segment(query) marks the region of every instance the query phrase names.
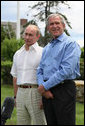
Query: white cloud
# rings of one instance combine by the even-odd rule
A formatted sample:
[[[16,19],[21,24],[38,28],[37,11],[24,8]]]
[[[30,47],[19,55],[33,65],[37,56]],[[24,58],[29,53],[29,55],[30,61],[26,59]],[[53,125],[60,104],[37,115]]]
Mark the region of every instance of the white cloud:
[[[77,33],[83,34],[84,32],[84,1],[68,1],[69,6],[70,4],[71,9],[65,9],[64,12],[71,23],[71,24],[73,31],[75,31]]]
[[[80,46],[80,47],[84,47],[84,40],[79,40],[77,41]]]

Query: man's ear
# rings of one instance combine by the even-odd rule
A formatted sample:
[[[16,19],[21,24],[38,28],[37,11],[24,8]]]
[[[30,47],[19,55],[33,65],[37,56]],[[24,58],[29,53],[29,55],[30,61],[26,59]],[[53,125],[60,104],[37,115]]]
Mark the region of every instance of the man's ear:
[[[46,27],[47,31],[49,31],[49,27],[47,25]]]
[[[49,33],[49,27],[47,25],[46,30],[47,28],[47,33]]]
[[[65,24],[63,24],[63,28],[65,29]]]
[[[38,40],[40,37],[40,33],[37,37]]]

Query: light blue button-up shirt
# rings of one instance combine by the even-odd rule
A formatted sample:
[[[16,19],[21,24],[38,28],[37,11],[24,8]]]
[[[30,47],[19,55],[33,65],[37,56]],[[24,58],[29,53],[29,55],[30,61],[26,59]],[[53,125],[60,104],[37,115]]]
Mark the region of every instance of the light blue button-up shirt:
[[[79,45],[68,36],[64,33],[63,34],[58,37],[58,38],[53,40],[48,44],[44,47],[41,60],[40,64],[37,70],[37,77],[38,85],[43,84],[44,88],[47,90],[65,80],[72,79],[74,79],[80,76],[80,63],[79,65],[80,61],[81,50],[79,46]],[[47,80],[45,83],[44,80]]]

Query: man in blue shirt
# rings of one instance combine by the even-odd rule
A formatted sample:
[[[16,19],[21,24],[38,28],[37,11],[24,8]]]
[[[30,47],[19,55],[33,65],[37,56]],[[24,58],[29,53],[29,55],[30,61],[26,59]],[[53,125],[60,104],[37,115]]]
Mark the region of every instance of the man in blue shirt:
[[[81,52],[79,45],[70,37],[68,36],[64,33],[65,27],[65,25],[64,20],[62,16],[58,14],[52,14],[48,16],[47,21],[47,27],[48,31],[52,34],[53,38],[51,42],[47,44],[44,48],[40,64],[37,70],[38,86],[39,84],[38,90],[43,97],[42,98],[43,102],[43,106],[47,122],[48,125],[75,125],[75,102],[76,92],[74,79],[80,76],[79,68],[79,64]]]

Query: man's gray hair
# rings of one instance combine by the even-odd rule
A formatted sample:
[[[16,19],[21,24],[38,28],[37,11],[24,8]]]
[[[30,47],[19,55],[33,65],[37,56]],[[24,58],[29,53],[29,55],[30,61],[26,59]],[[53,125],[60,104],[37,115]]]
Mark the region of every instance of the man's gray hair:
[[[65,20],[64,20],[63,16],[57,13],[58,14],[51,14],[47,17],[46,22],[46,26],[50,25],[49,24],[49,19],[52,17],[60,17],[62,23],[65,24]]]
[[[36,34],[37,36],[40,35],[40,30],[38,26],[33,24],[30,24],[25,28],[29,27],[31,27],[35,29],[36,30]],[[25,30],[26,30],[27,29],[25,29]],[[25,32],[25,31],[24,30],[24,32]]]

